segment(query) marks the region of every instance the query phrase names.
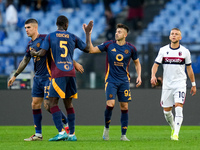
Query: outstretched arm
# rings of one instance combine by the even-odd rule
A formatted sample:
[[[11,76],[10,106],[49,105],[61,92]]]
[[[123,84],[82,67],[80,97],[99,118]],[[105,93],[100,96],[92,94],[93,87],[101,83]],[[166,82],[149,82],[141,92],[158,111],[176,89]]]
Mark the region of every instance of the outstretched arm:
[[[196,94],[196,86],[194,73],[191,65],[187,66],[187,71],[188,77],[189,77],[192,84],[191,91],[189,92],[193,95],[192,96]]]
[[[136,80],[136,87],[139,87],[140,86],[142,82],[141,77],[141,65],[139,59],[139,58],[135,60],[134,59],[135,68],[138,76]]]
[[[17,70],[14,75],[8,82],[8,86],[11,86],[15,80],[18,75],[23,71],[29,62],[31,58],[32,57],[28,57],[24,56],[23,60],[21,61],[19,65]]]
[[[34,56],[40,57],[45,55],[47,51],[43,49],[40,49],[40,50],[36,52],[36,51],[33,47],[30,52],[31,55]]]
[[[84,70],[83,66],[74,60],[73,59],[73,63],[75,68],[78,72],[83,73],[84,71]]]
[[[91,35],[93,27],[93,21],[90,21],[88,25],[84,24],[83,23],[83,27],[82,27],[86,35],[86,42],[87,46],[86,46],[85,50],[90,53],[101,53],[101,52],[97,46],[95,48],[93,45],[91,41]]]
[[[156,63],[154,63],[152,67],[151,74],[151,83],[154,87],[156,85],[157,81],[156,75],[158,68],[159,65]]]

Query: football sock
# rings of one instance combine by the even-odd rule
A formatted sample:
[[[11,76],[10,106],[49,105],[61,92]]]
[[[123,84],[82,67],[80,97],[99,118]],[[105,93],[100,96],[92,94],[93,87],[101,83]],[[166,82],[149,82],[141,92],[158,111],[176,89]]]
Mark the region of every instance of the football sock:
[[[68,126],[69,125],[70,134],[74,134],[75,130],[75,112],[73,107],[68,109],[67,110]]]
[[[105,113],[104,112],[105,122],[105,127],[108,128],[109,128],[109,125],[111,121],[112,111],[114,107],[112,107],[106,106]]]
[[[62,130],[62,131],[58,133],[62,135],[65,133],[65,130]]]
[[[182,124],[183,118],[183,108],[181,107],[176,107],[175,110],[175,115],[176,113],[175,118],[175,126],[174,135],[178,135]]]
[[[62,119],[62,115],[60,110],[58,106],[55,106],[50,109],[54,123],[56,127],[58,130],[58,132],[61,132],[63,128]]]
[[[35,133],[37,133],[41,134],[42,132],[41,122],[42,120],[42,110],[40,109],[34,109],[32,110],[33,114],[33,117],[35,129]]]
[[[65,123],[65,126],[68,122],[68,120],[64,113],[61,111],[62,117],[62,121],[64,125]]]
[[[40,133],[35,133],[35,136],[41,137],[43,135]]]
[[[122,135],[125,135],[127,130],[128,124],[128,110],[121,110],[121,129]]]
[[[174,117],[172,113],[172,111],[163,111],[164,115],[164,116],[166,120],[170,126],[173,131],[174,129]]]

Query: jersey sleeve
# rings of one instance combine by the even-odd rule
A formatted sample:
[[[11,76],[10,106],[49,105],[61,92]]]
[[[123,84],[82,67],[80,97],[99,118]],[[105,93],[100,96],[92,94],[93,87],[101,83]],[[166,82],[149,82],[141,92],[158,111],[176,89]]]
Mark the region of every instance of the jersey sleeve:
[[[132,56],[131,56],[133,60],[139,59],[138,58],[138,53],[136,47],[132,47]]]
[[[74,35],[75,37],[76,42],[75,40],[76,44],[75,42],[75,48],[79,48],[80,50],[84,51],[84,50],[86,47],[86,43],[84,42],[78,37]]]
[[[48,34],[45,38],[40,47],[40,48],[45,50],[48,51],[50,47],[50,34]]]
[[[24,56],[25,56],[30,58],[31,56],[29,48],[29,43],[26,47],[26,51]]]
[[[189,50],[187,50],[185,61],[186,66],[187,65],[191,65],[192,61],[191,60],[191,55]]]
[[[161,64],[163,59],[163,55],[161,49],[160,49],[158,54],[155,60],[155,63]]]
[[[107,51],[108,45],[111,43],[107,41],[97,46],[101,52],[106,51]]]

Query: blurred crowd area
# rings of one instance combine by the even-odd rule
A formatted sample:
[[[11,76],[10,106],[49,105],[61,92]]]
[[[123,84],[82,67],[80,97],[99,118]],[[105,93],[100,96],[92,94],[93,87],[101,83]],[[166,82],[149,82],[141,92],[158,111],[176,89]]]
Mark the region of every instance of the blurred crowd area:
[[[82,24],[87,23],[91,20],[95,21],[92,36],[93,45],[97,45],[107,40],[114,40],[115,30],[116,23],[123,23],[129,26],[130,30],[130,33],[127,38],[127,41],[135,45],[138,51],[142,66],[143,76],[143,84],[140,88],[148,88],[152,87],[149,83],[150,77],[150,70],[159,49],[162,46],[169,43],[169,39],[168,38],[170,30],[175,27],[180,28],[183,37],[181,43],[191,51],[193,64],[192,65],[194,72],[197,77],[197,86],[200,70],[200,27],[200,0],[0,0],[0,85],[0,89],[5,88],[7,79],[12,72],[15,71],[23,57],[25,52],[25,48],[27,44],[31,39],[27,36],[24,27],[24,22],[30,18],[38,19],[39,25],[38,29],[40,34],[47,34],[56,30],[56,18],[60,15],[64,15],[68,17],[69,21],[69,26],[68,31],[73,33],[85,41],[85,35],[82,29]],[[79,88],[104,88],[105,54],[93,55],[84,54],[80,51],[76,49],[74,55],[74,59],[82,64],[85,69],[85,74],[77,74],[77,83]],[[132,63],[129,69],[132,81],[131,88],[135,87],[134,81],[136,77]],[[31,61],[24,71],[24,72],[28,73],[33,71],[33,61]],[[158,76],[162,77],[161,70]]]

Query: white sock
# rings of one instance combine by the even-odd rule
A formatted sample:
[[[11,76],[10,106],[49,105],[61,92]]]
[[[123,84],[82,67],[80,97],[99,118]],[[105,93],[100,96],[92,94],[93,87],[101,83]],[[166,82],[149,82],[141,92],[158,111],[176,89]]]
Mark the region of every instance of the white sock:
[[[75,135],[76,134],[69,134],[69,137],[71,137]]]
[[[175,110],[175,115],[176,113],[175,118],[175,126],[174,135],[179,135],[179,132],[182,124],[183,118],[183,108],[181,107],[176,107]]]
[[[172,113],[172,111],[163,111],[164,115],[164,116],[166,120],[170,126],[173,131],[174,129],[174,117]]]
[[[68,127],[68,123],[67,123],[63,125],[66,127]]]
[[[59,134],[63,135],[65,132],[66,131],[63,131],[59,132]]]
[[[35,136],[41,137],[43,135],[40,133],[35,133]]]

